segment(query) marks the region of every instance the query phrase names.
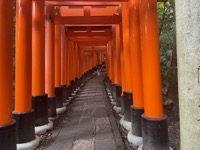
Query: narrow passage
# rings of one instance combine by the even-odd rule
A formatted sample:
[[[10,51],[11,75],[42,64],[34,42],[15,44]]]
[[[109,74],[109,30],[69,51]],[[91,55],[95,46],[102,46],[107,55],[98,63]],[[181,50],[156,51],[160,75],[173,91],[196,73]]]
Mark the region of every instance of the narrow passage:
[[[75,98],[73,99],[73,103],[71,109],[67,115],[67,119],[63,119],[60,124],[61,124],[59,128],[53,131],[53,133],[50,138],[53,142],[44,149],[59,150],[125,150],[123,142],[113,114],[112,109],[107,99],[106,93],[103,81],[105,77],[104,72],[99,76],[95,76],[87,81],[83,87],[79,91]]]

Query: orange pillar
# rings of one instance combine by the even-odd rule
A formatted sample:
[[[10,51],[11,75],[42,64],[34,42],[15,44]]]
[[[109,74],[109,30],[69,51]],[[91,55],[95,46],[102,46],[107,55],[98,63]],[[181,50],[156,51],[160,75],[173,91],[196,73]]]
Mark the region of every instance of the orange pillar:
[[[144,98],[145,102],[144,106],[145,110],[145,114],[147,117],[154,118],[163,118],[162,95],[161,81],[160,64],[159,46],[158,29],[157,14],[157,10],[156,6],[157,2],[156,0],[145,0],[147,1],[142,1],[140,5],[140,10],[141,32],[142,60],[142,64],[143,82]],[[153,89],[152,91],[152,87],[153,85]]]
[[[46,6],[46,14],[47,18],[46,21],[45,44],[45,93],[47,93],[49,97],[51,97],[55,96],[54,79],[54,45],[54,29],[53,14],[53,5],[50,5]]]
[[[133,103],[134,107],[139,108],[143,108],[143,90],[142,77],[141,58],[141,49],[140,34],[140,30],[139,11],[139,0],[130,0],[130,39],[130,48],[132,61],[131,62],[133,72],[132,76],[133,84],[133,96],[134,100]]]
[[[13,5],[13,0],[2,0],[0,3],[0,71],[1,69],[0,78],[0,93],[1,97],[0,102],[0,126],[1,134],[0,132],[1,149],[16,149],[16,124],[14,120],[12,120],[12,76],[13,56]]]
[[[61,25],[57,24],[55,24],[55,79],[54,86],[57,87],[61,86]]]
[[[125,81],[124,91],[128,92],[132,92],[132,77],[131,58],[129,44],[130,43],[129,40],[129,19],[126,19],[129,17],[129,13],[128,4],[127,2],[122,2],[122,21],[123,37],[123,50],[124,58],[123,56],[124,63],[124,67],[123,65],[124,71],[124,80],[125,78],[124,83]]]
[[[124,61],[123,70],[122,70],[124,73],[124,82],[123,97],[121,107],[121,113],[124,114],[124,119],[127,121],[131,121],[131,113],[130,108],[133,102],[132,83],[132,74],[131,61],[132,61],[131,57],[131,53],[129,45],[129,42],[131,46],[132,42],[131,44],[129,37],[129,16],[129,6],[127,2],[122,2],[122,7],[121,5],[122,11],[122,26],[123,34],[122,32],[123,42],[123,49],[124,55],[123,59]]]
[[[113,76],[114,78],[112,88],[112,93],[113,97],[116,102],[116,106],[120,107],[121,105],[120,100],[119,96],[120,98],[122,91],[122,84],[121,67],[121,59],[120,52],[121,54],[120,49],[121,51],[120,42],[120,29],[119,25],[114,25],[112,29],[113,33],[113,60],[114,72],[114,76]]]
[[[74,90],[75,90],[75,86],[74,73],[75,68],[74,67],[75,63],[74,62],[74,42],[73,41],[69,41],[69,50],[68,48],[69,54],[69,72],[70,86],[70,95],[73,94]]]
[[[55,78],[54,73],[55,68],[54,63],[55,63],[54,52],[54,21],[53,23],[54,6],[52,5],[47,5],[46,8],[46,25],[45,30],[46,28],[45,35],[45,93],[49,94],[48,95],[48,116],[51,117],[55,117],[56,115],[56,102],[55,91],[54,82]]]
[[[78,44],[75,44],[75,51],[74,49],[75,53],[75,77],[77,81],[79,77],[78,73],[79,67],[78,63],[79,64],[78,50]]]
[[[68,68],[69,74],[69,81],[71,85],[72,77],[72,66],[73,68],[72,64],[73,66],[72,55],[72,47],[73,41],[69,41],[68,47],[69,59],[68,64],[69,62],[68,66],[69,64],[69,70]]]
[[[70,58],[70,57],[69,53],[70,55],[69,50],[70,40],[69,42],[68,38],[66,38],[66,82],[68,87],[70,84],[69,73],[70,69],[69,71],[70,64],[69,60]]]
[[[165,150],[169,149],[168,133],[167,124],[167,120],[163,113],[162,96],[161,77],[160,68],[159,41],[158,32],[157,9],[157,0],[146,0],[144,1],[140,1],[139,9],[140,11],[140,18],[141,38],[141,42],[142,50],[141,54],[142,58],[142,76],[143,82],[144,104],[144,115],[142,115],[143,129],[142,128],[143,142],[143,149],[145,150],[149,149],[160,150],[160,149]],[[137,103],[138,106],[141,103]]]
[[[120,36],[120,25],[116,25],[116,56],[117,64],[116,62],[117,67],[116,65],[117,69],[117,74],[118,72],[117,79],[117,84],[121,86],[122,84],[121,68],[121,55],[120,57],[121,51],[121,44],[120,39],[121,41]]]
[[[141,125],[142,127],[141,120],[141,116],[144,112],[143,105],[143,88],[142,75],[141,56],[141,50],[140,33],[140,29],[139,10],[139,0],[130,0],[129,3],[129,15],[130,13],[129,20],[130,42],[131,65],[133,73],[132,75],[133,93],[133,106],[131,106],[131,112],[132,120],[131,118],[132,124],[132,134],[134,134],[134,136],[142,137],[142,130]],[[141,139],[140,144],[142,144],[142,140]]]
[[[79,78],[81,78],[81,74],[82,75],[80,70],[82,66],[82,60],[81,55],[82,57],[81,51],[79,45],[78,47],[78,61],[79,59],[78,64],[78,74]]]
[[[120,35],[121,39],[120,37],[119,42],[120,46],[119,44],[120,48],[120,60],[121,74],[121,96],[123,96],[123,91],[125,91],[124,88],[125,90],[125,85],[124,70],[124,57],[123,42],[123,33],[122,24],[121,22],[119,27],[120,33]],[[120,105],[121,107],[121,102]]]
[[[56,103],[56,108],[62,108],[63,106],[63,87],[61,85],[61,25],[59,24],[55,24],[55,46],[54,44],[55,48],[55,73],[54,71],[55,79],[54,85],[55,87]]]
[[[109,44],[107,42],[106,55],[106,63],[105,61],[106,67],[106,71],[107,79],[111,78],[110,77],[109,70],[109,50],[108,52],[109,48]]]
[[[65,68],[65,72],[66,86],[66,100],[68,100],[69,94],[69,84],[70,86],[69,79],[69,56],[68,45],[69,41],[68,43],[68,38],[65,34],[65,64],[66,62]]]
[[[71,67],[72,69],[71,62],[71,45],[72,41],[68,40],[67,41],[67,56],[68,54],[67,59],[67,78],[68,92],[68,97],[72,96],[71,95]]]
[[[40,16],[44,16],[44,1],[42,0],[33,0],[32,7],[32,93],[33,107],[35,111],[35,124],[36,126],[40,126],[44,125],[48,123],[48,107],[47,94],[45,94],[45,18]]]
[[[117,47],[116,40],[116,26],[113,25],[112,30],[113,33],[112,38],[112,44],[113,42],[112,47],[112,56],[113,60],[112,58],[113,73],[113,84],[118,84],[118,78],[117,75],[118,77],[118,73],[117,70],[118,72],[117,66],[118,68],[117,63],[117,49],[116,45]]]
[[[113,45],[111,41],[109,41],[109,51],[108,49],[109,53],[110,61],[109,67],[110,65],[110,77],[111,83],[113,83],[114,77],[113,78],[114,74],[114,67],[113,63],[114,65],[113,61],[114,57],[113,59]]]
[[[73,60],[72,58],[73,64],[72,68],[73,72],[72,70],[73,74],[72,75],[72,80],[75,80],[75,71],[76,67],[75,69],[76,65],[76,59],[75,61],[76,57],[75,48],[75,44],[73,41],[72,52],[72,56]]]
[[[32,32],[32,95],[41,95],[45,93],[45,51],[45,25],[45,18],[40,16],[44,16],[44,1],[42,0],[33,0],[33,8],[32,15],[33,19]]]
[[[65,33],[65,26],[63,25],[61,25],[61,57],[60,55],[61,59],[61,85],[63,89],[63,103],[67,102],[66,101],[67,94],[66,91],[67,93],[66,86],[66,50],[65,45],[66,47],[65,41],[66,43],[65,36],[66,36]]]
[[[15,83],[15,109],[13,113],[13,117],[18,122],[16,123],[27,127],[22,129],[19,125],[17,129],[18,130],[17,135],[17,143],[25,143],[29,141],[31,141],[35,139],[35,132],[34,128],[35,124],[35,120],[34,118],[35,114],[32,108],[32,1],[26,0],[17,0],[16,3],[16,62]]]
[[[74,49],[73,50],[74,54],[73,59],[74,57],[73,61],[74,59],[74,67],[73,65],[74,73],[74,79],[75,82],[74,85],[75,83],[74,88],[75,91],[78,87],[78,45],[76,42],[74,45]]]
[[[13,16],[13,12],[12,10],[13,4],[12,0],[6,1],[5,0],[0,2],[0,67],[1,71],[0,76],[0,93],[1,97],[0,102],[0,126],[3,125],[10,124],[12,121],[12,71],[13,53],[12,45],[13,43],[13,20],[12,22]]]
[[[32,50],[32,21],[32,2],[25,2],[28,0],[18,0],[17,2],[16,23],[16,75],[16,79],[15,104],[15,111],[18,112],[27,112],[32,110],[32,102],[31,98],[32,86],[32,74]],[[23,9],[21,8],[25,9],[23,13],[21,13],[20,9]]]
[[[63,24],[61,27],[61,85],[66,85],[66,74],[65,76],[66,68],[66,61],[65,58],[66,60],[66,56],[65,41],[66,43],[65,36],[65,27]]]

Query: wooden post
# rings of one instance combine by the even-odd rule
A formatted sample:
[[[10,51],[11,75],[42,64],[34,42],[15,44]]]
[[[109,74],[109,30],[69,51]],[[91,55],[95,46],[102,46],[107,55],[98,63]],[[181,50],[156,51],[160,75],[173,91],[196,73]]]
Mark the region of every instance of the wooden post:
[[[139,9],[139,0],[130,0],[128,4],[127,5],[129,4],[129,9],[128,7],[129,13],[129,27],[130,35],[129,33],[130,39],[130,47],[129,45],[131,58],[132,76],[132,81],[133,101],[133,106],[131,106],[131,119],[132,127],[131,134],[135,136],[137,140],[132,140],[133,145],[138,145],[142,144],[142,131],[141,116],[144,112],[144,108],[143,89],[142,75],[141,54],[140,28]]]
[[[54,84],[55,88],[56,102],[56,108],[62,108],[63,106],[63,87],[61,85],[61,25],[57,24],[55,24],[55,73],[54,71],[55,76],[55,80]]]
[[[54,15],[54,6],[52,5],[47,5],[46,8],[46,15],[45,40],[45,93],[49,94],[48,95],[48,116],[51,117],[56,117],[56,100],[54,82],[55,78],[54,74],[55,68],[54,64],[55,62],[54,53],[55,55],[54,48],[54,35],[55,37],[54,27],[55,27],[53,19]]]
[[[66,43],[65,36],[65,27],[63,24],[61,27],[61,85],[66,85],[66,74],[65,76],[66,68],[66,54],[65,41]]]
[[[115,102],[116,100],[116,104],[119,108],[121,105],[119,97],[121,96],[122,90],[121,83],[122,85],[121,68],[121,58],[120,54],[121,52],[121,48],[120,43],[121,45],[120,38],[120,26],[118,25],[116,25],[112,27],[113,35],[113,60],[114,72],[112,88],[112,93],[113,97]]]
[[[142,60],[142,72],[144,100],[144,115],[142,115],[142,119],[143,125],[142,130],[143,142],[143,146],[144,150],[152,149],[157,150],[169,150],[168,132],[167,125],[167,120],[163,113],[162,94],[160,64],[158,29],[157,12],[157,0],[146,0],[144,1],[140,1],[139,9],[140,11],[140,20],[141,38],[142,54],[141,52]],[[139,103],[136,104],[139,105]],[[154,128],[151,127],[154,126]]]
[[[63,99],[62,97],[63,103],[66,103],[66,95],[67,97],[66,88],[67,88],[66,85],[66,49],[65,45],[66,47],[65,41],[66,43],[65,36],[66,38],[65,31],[65,26],[63,25],[61,25],[61,57],[60,55],[61,59],[61,85],[63,89]]]
[[[17,0],[16,3],[16,61],[15,84],[15,109],[13,113],[13,118],[16,119],[17,125],[18,123],[17,130],[17,143],[26,143],[34,140],[35,138],[35,113],[33,109],[32,108],[32,1],[26,0]],[[26,126],[26,128],[21,128],[21,126]],[[35,146],[39,145],[39,143],[38,142]]]
[[[13,0],[1,0],[0,3],[0,71],[1,69],[0,78],[0,96],[1,94],[0,103],[0,131],[1,129],[0,136],[0,145],[1,149],[11,149],[15,150],[16,148],[16,123],[12,118],[12,80],[13,52],[13,4]]]
[[[42,0],[33,0],[32,7],[32,94],[33,108],[35,111],[35,126],[42,126],[48,123],[48,107],[47,94],[45,94],[45,17],[40,17],[45,15],[44,14],[44,1]],[[41,133],[45,133],[47,131],[47,127],[43,132]],[[37,135],[37,131],[36,129],[36,133]]]

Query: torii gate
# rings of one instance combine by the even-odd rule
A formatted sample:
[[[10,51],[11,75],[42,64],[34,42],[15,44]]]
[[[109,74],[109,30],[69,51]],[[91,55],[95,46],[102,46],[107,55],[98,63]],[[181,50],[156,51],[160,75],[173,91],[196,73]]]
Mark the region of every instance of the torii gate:
[[[12,63],[13,52],[12,47],[13,43],[12,36],[13,23],[12,8],[13,10],[12,0],[4,0],[0,2],[0,38],[0,67],[3,71],[0,75],[0,90],[2,97],[0,101],[0,129],[4,132],[1,132],[1,148],[16,149],[16,143],[15,134],[17,134],[17,149],[21,148],[22,144],[34,141],[38,144],[39,139],[35,135],[35,131],[41,134],[40,127],[47,126],[46,131],[51,124],[48,120],[48,116],[53,117],[60,111],[64,111],[63,102],[63,96],[66,91],[66,85],[71,89],[75,90],[73,84],[86,70],[79,71],[78,64],[75,60],[79,58],[78,52],[78,48],[82,41],[71,41],[70,38],[80,36],[80,33],[68,33],[72,36],[65,42],[65,26],[86,25],[112,26],[111,39],[107,39],[108,77],[113,85],[121,87],[124,99],[123,103],[125,120],[130,121],[130,115],[132,111],[132,120],[132,134],[140,138],[143,137],[143,146],[145,150],[150,149],[169,149],[166,118],[163,113],[160,72],[159,55],[157,28],[156,0],[148,0],[144,1],[132,0],[128,1],[116,0],[110,1],[100,0],[96,2],[89,0],[85,2],[75,1],[53,1],[35,0],[31,1],[27,0],[17,0],[16,21],[16,71],[15,108],[12,114]],[[54,15],[54,6],[83,6],[78,13],[82,12],[83,16],[62,16],[62,13]],[[99,14],[94,9],[92,13],[92,6],[107,6],[118,7],[117,14],[110,16],[91,16],[91,14]],[[107,38],[109,32],[104,34],[96,33]],[[92,69],[93,65],[89,63],[87,70]],[[44,14],[46,4],[46,29]],[[90,32],[86,36],[95,36]],[[95,41],[95,46],[102,42]],[[15,121],[12,120],[12,116],[17,122],[17,129]],[[154,128],[153,130],[149,124],[153,124]],[[67,45],[68,51],[63,50]],[[94,57],[87,57],[89,61]],[[159,136],[150,136],[155,133]],[[51,113],[48,114],[48,106]],[[108,13],[114,11],[109,9]],[[20,128],[25,125],[27,128]],[[119,101],[117,95],[115,99]],[[122,40],[123,42],[123,51],[122,50]],[[141,125],[141,117],[143,125]],[[34,104],[32,107],[32,100]]]

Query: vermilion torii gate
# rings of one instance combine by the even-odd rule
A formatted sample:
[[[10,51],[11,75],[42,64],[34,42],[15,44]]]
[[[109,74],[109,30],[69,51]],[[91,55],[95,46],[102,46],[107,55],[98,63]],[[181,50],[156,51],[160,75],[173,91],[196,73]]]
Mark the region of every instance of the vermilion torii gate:
[[[2,71],[0,75],[0,93],[1,97],[0,102],[0,147],[3,149],[34,149],[39,143],[39,138],[34,134],[41,134],[52,128],[52,122],[48,119],[53,119],[65,110],[66,99],[71,98],[80,85],[85,76],[90,73],[99,62],[96,53],[102,50],[106,54],[107,78],[112,87],[112,94],[118,106],[123,109],[124,117],[124,121],[131,122],[132,126],[129,135],[139,139],[139,143],[132,142],[137,145],[143,144],[143,149],[148,150],[152,149],[159,150],[169,149],[168,135],[166,118],[163,113],[160,71],[158,33],[156,0],[147,0],[143,1],[135,0],[126,1],[116,0],[109,1],[101,0],[94,1],[90,0],[83,1],[69,1],[65,0],[55,1],[50,0],[46,1],[42,0],[17,0],[16,7],[16,39],[15,102],[15,107],[12,113],[12,73],[13,51],[12,47],[13,43],[13,0],[2,0],[0,3],[0,68]],[[82,27],[87,29],[80,29]]]

